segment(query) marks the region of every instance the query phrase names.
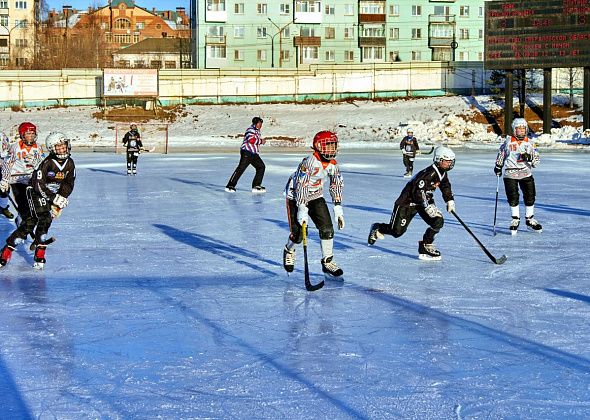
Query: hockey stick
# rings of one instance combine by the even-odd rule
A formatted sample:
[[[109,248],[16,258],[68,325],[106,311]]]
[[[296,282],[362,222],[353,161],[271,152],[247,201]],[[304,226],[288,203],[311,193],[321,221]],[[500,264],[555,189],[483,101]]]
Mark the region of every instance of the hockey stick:
[[[150,149],[142,148],[139,150],[142,152],[146,152],[150,153],[155,151],[156,147],[157,146],[155,146]]]
[[[430,151],[426,152],[422,152],[419,154],[424,155],[428,155],[433,153],[434,149],[434,147],[431,147]]]
[[[498,175],[497,180],[497,184],[495,198],[495,208],[494,212],[493,229],[493,236],[496,236],[496,230],[497,212],[498,204],[499,184],[500,178]]]
[[[305,286],[307,291],[315,291],[321,289],[324,285],[324,279],[319,283],[315,285],[311,285],[310,279],[308,263],[307,248],[307,224],[303,222],[302,226],[303,240],[304,262],[304,270]]]
[[[481,242],[464,222],[459,217],[454,210],[450,212],[460,223],[465,229],[475,240],[484,252],[490,259],[490,260],[496,264],[503,264],[507,260],[507,256],[503,255],[498,259],[493,256]]]

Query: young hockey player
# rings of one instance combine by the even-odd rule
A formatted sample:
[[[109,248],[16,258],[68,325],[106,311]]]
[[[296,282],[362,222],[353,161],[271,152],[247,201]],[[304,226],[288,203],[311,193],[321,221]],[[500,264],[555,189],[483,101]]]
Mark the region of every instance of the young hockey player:
[[[343,181],[336,159],[338,144],[338,139],[335,133],[328,131],[320,131],[314,137],[312,146],[314,153],[302,160],[295,172],[291,175],[286,186],[286,196],[287,212],[290,228],[290,235],[283,252],[283,264],[286,272],[292,272],[294,268],[295,254],[295,245],[302,242],[302,224],[308,222],[308,217],[312,220],[319,231],[321,242],[322,260],[321,260],[323,272],[334,277],[343,276],[343,271],[333,260],[333,245],[334,229],[328,208],[323,195],[325,178],[329,178],[329,190],[334,206],[334,213],[339,230],[343,229],[345,225],[342,206],[342,197]]]
[[[252,193],[265,193],[266,189],[261,185],[265,171],[265,165],[259,154],[259,146],[265,144],[265,140],[261,136],[260,132],[263,122],[262,118],[255,116],[252,120],[252,125],[246,130],[240,152],[240,160],[238,165],[229,180],[225,188],[226,192],[234,193],[236,190],[236,186],[240,178],[249,165],[252,165],[256,171],[255,176],[252,182]]]
[[[14,214],[10,211],[9,206],[9,190],[5,191],[0,191],[0,212],[3,216],[12,221],[15,219]],[[0,133],[1,140],[0,159],[3,162],[6,157],[7,157],[10,146],[10,142],[9,137],[4,134],[5,133]],[[2,178],[0,171],[0,182]]]
[[[29,206],[26,194],[26,189],[28,185],[32,174],[34,170],[44,157],[44,152],[42,147],[36,143],[37,133],[36,126],[29,122],[24,122],[18,126],[19,137],[19,141],[11,145],[5,158],[2,165],[2,179],[0,182],[0,192],[7,194],[11,188],[21,219],[29,212]]]
[[[6,240],[6,244],[0,252],[0,266],[5,266],[10,259],[15,248],[26,239],[27,235],[33,235],[34,239],[33,245],[35,249],[34,258],[34,268],[43,269],[46,261],[45,256],[46,247],[53,241],[47,235],[53,219],[57,218],[61,212],[68,204],[68,198],[73,191],[75,179],[75,165],[70,155],[71,146],[69,141],[63,133],[54,132],[49,134],[46,140],[46,146],[49,153],[48,157],[43,160],[33,174],[31,180],[31,185],[27,189],[26,193],[30,203],[29,213],[21,215],[23,219],[17,228]]]
[[[423,236],[418,248],[419,258],[423,260],[441,260],[441,254],[434,245],[435,235],[440,231],[444,224],[442,212],[437,208],[432,194],[439,186],[449,213],[456,209],[448,173],[454,167],[455,159],[455,154],[449,147],[441,146],[436,148],[433,160],[433,164],[417,173],[412,180],[407,183],[394,205],[391,218],[389,223],[374,223],[371,227],[367,244],[372,245],[379,239],[383,239],[386,233],[397,238],[405,233],[413,217],[418,213],[429,226]]]
[[[130,124],[130,131],[127,132],[123,138],[123,144],[126,145],[127,171],[127,175],[137,175],[137,165],[138,157],[140,153],[143,148],[141,137],[136,124]]]
[[[519,204],[519,186],[522,192],[525,209],[526,225],[528,229],[537,232],[542,232],[542,226],[534,217],[534,207],[536,191],[534,178],[531,170],[540,163],[540,156],[535,146],[527,137],[528,124],[524,118],[515,118],[512,123],[513,135],[499,138],[503,141],[497,156],[494,171],[499,178],[504,167],[504,183],[507,199],[511,208],[512,220],[510,226],[511,235],[516,235],[520,223]]]
[[[403,154],[403,162],[406,169],[406,174],[405,172],[404,177],[409,178],[412,176],[413,170],[413,165],[415,157],[419,149],[419,146],[416,138],[413,134],[413,129],[409,128],[407,131],[407,135],[404,137],[400,143],[400,148]]]

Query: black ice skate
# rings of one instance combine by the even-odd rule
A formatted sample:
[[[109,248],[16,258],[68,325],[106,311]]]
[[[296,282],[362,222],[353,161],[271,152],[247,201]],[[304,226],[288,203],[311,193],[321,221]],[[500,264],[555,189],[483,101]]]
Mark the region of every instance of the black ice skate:
[[[285,270],[289,273],[293,272],[294,268],[295,256],[295,249],[289,249],[286,245],[283,251],[283,265]]]
[[[14,213],[10,212],[8,205],[7,207],[0,207],[0,212],[3,216],[12,221],[16,220],[15,219]]]
[[[252,193],[258,194],[262,194],[266,192],[266,191],[265,187],[261,186],[256,186],[252,188]]]
[[[10,260],[12,255],[12,253],[15,249],[15,248],[7,244],[2,248],[2,249],[0,253],[0,267],[2,267],[6,265]]]
[[[526,218],[526,225],[528,229],[535,232],[540,233],[542,232],[542,225],[533,217],[535,216],[531,216]]]
[[[520,222],[520,218],[516,216],[513,216],[512,219],[510,226],[510,229],[511,235],[516,235]]]
[[[322,266],[322,271],[326,274],[332,277],[339,277],[343,275],[343,271],[340,267],[336,266],[338,265],[331,260],[333,260],[333,256],[331,256],[321,260]]]
[[[440,251],[435,248],[434,244],[424,244],[423,241],[419,241],[419,259],[429,261],[438,261],[442,260]]]
[[[379,232],[377,223],[373,223],[375,224],[372,224],[368,238],[368,245],[372,245],[378,240],[384,239],[384,235],[383,234]]]
[[[236,192],[236,188],[231,186],[226,186],[225,189],[225,191],[230,193],[234,193]]]
[[[404,175],[404,178],[410,178],[412,177],[412,173],[411,171],[407,171]]]
[[[46,245],[38,245],[35,250],[34,257],[34,261],[33,268],[39,270],[40,270],[44,269],[45,261],[46,263],[45,256]]]

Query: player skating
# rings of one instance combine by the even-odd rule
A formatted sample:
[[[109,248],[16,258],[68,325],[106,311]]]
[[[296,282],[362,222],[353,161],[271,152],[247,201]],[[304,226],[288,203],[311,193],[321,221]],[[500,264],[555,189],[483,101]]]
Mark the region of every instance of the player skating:
[[[9,206],[9,191],[8,189],[5,191],[0,191],[0,212],[3,216],[12,221],[15,219],[14,214],[10,211]],[[10,142],[9,137],[4,134],[5,133],[0,133],[1,140],[0,159],[2,163],[7,156],[10,146]],[[0,170],[0,182],[2,178]]]
[[[520,223],[519,204],[519,187],[522,192],[525,209],[526,227],[535,232],[542,232],[542,225],[534,218],[534,207],[536,192],[535,181],[531,170],[540,163],[540,156],[535,146],[527,136],[528,124],[524,118],[515,118],[512,124],[513,135],[502,138],[503,142],[498,153],[494,170],[495,174],[500,177],[504,167],[504,175],[503,179],[508,202],[511,208],[512,220],[510,226],[511,235],[516,235]]]
[[[35,250],[34,257],[34,268],[43,269],[46,261],[45,256],[46,247],[54,240],[46,236],[53,220],[58,217],[63,209],[68,205],[68,198],[73,191],[75,179],[75,165],[73,160],[70,156],[70,142],[64,134],[55,132],[49,134],[46,140],[46,146],[49,153],[48,157],[43,160],[34,172],[31,179],[31,184],[26,190],[29,204],[27,214],[21,214],[22,221],[15,231],[6,240],[6,244],[0,252],[0,267],[7,264],[17,246],[25,240],[28,235],[32,235],[34,239],[33,245]]]
[[[124,136],[122,142],[126,147],[127,169],[127,175],[137,175],[137,164],[138,158],[140,153],[143,148],[141,137],[136,124],[130,124],[130,130]]]
[[[312,147],[314,152],[302,161],[295,172],[291,175],[286,186],[287,203],[287,212],[290,229],[290,235],[283,252],[283,264],[286,272],[292,272],[294,268],[295,256],[295,245],[302,243],[302,224],[307,222],[310,217],[319,231],[321,243],[322,258],[321,262],[323,272],[334,277],[343,276],[343,271],[333,260],[333,244],[334,230],[329,210],[323,195],[325,180],[329,180],[329,190],[334,206],[334,217],[336,218],[339,230],[343,229],[345,225],[342,206],[342,197],[343,181],[336,159],[338,144],[338,139],[335,133],[328,131],[320,131],[314,137]]]
[[[441,260],[441,254],[434,244],[435,235],[441,230],[444,224],[444,219],[442,213],[436,206],[433,195],[436,188],[440,188],[441,192],[449,213],[456,209],[448,173],[454,167],[455,159],[455,154],[450,148],[443,146],[438,146],[434,153],[433,164],[417,173],[412,180],[407,183],[394,205],[390,223],[374,223],[371,227],[368,239],[369,245],[373,245],[378,239],[383,239],[386,234],[399,237],[405,233],[413,217],[418,213],[429,226],[423,236],[418,248],[419,258],[425,260]]]
[[[413,166],[416,155],[419,150],[418,142],[416,138],[413,134],[413,129],[409,128],[407,131],[407,135],[404,137],[400,143],[400,149],[402,150],[403,158],[403,163],[406,169],[406,174],[405,172],[404,177],[409,178],[413,175]]]
[[[255,116],[252,120],[252,125],[246,130],[243,142],[240,149],[240,160],[237,167],[231,176],[225,188],[226,192],[234,193],[236,190],[236,186],[240,178],[250,164],[255,168],[256,172],[252,182],[252,193],[265,193],[266,189],[262,186],[262,182],[265,171],[265,165],[260,156],[260,145],[264,145],[265,141],[261,136],[260,132],[263,122],[262,118]]]

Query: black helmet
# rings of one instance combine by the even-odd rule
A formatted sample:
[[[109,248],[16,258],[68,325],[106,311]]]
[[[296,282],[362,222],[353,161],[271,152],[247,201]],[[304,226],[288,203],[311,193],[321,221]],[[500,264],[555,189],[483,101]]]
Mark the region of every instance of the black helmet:
[[[255,125],[259,123],[263,123],[263,119],[259,117],[254,117],[252,120],[252,124]]]

